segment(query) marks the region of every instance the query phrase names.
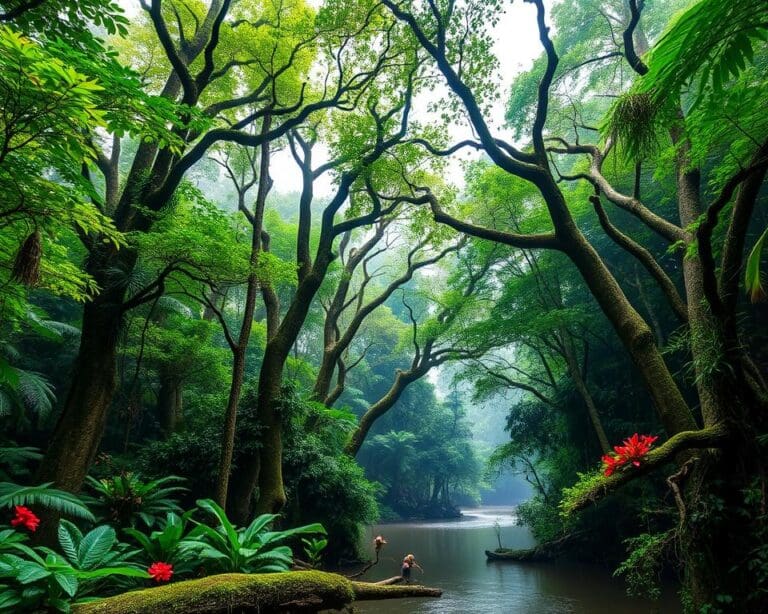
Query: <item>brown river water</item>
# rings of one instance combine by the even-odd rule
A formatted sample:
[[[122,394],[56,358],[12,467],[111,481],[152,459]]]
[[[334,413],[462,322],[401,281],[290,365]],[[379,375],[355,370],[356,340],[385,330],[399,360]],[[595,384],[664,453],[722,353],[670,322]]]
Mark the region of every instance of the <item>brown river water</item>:
[[[493,526],[496,519],[501,523],[503,546],[510,548],[527,548],[535,544],[527,528],[515,526],[514,507],[484,507],[463,511],[463,518],[449,521],[386,524],[370,527],[366,533],[366,547],[370,548],[374,535],[381,534],[388,540],[380,562],[362,580],[378,580],[400,574],[400,562],[406,554],[413,553],[424,570],[423,574],[414,569],[414,581],[444,589],[442,599],[410,599],[374,602],[357,602],[355,611],[368,614],[452,614],[457,613],[551,614],[570,613],[619,614],[676,613],[681,612],[674,590],[667,591],[659,602],[655,603],[627,597],[623,582],[611,577],[611,570],[579,564],[549,564],[539,563],[487,562],[484,551],[496,549],[497,543]]]

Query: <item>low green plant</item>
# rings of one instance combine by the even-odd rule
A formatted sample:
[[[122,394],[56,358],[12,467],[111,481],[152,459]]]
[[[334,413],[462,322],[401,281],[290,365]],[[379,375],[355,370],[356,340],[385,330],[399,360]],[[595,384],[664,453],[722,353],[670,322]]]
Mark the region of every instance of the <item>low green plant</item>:
[[[148,535],[135,528],[126,528],[123,532],[132,538],[139,544],[148,563],[159,561],[172,564],[174,569],[174,575],[178,576],[193,571],[194,567],[192,563],[180,547],[185,535],[189,519],[195,510],[191,510],[180,516],[173,512],[167,513],[165,520],[161,522],[160,528],[152,532]]]
[[[661,594],[660,578],[665,550],[673,538],[672,531],[656,534],[645,533],[625,540],[629,555],[614,572],[614,576],[624,576],[627,583],[627,593],[631,596],[643,597],[655,600],[659,598]]]
[[[214,517],[219,523],[215,528],[200,522],[180,544],[183,554],[194,554],[200,561],[213,567],[222,572],[262,573],[287,571],[293,563],[293,554],[291,548],[284,543],[295,536],[319,534],[324,535],[326,530],[318,523],[280,531],[270,531],[269,528],[278,516],[273,514],[263,514],[254,519],[248,527],[238,529],[230,522],[222,508],[210,499],[197,500],[197,506]]]
[[[84,535],[72,522],[61,520],[58,531],[59,545],[64,556],[47,547],[32,547],[26,544],[26,536],[11,529],[0,531],[0,611],[33,611],[44,608],[52,611],[69,612],[72,604],[81,601],[103,586],[103,581],[109,577],[113,585],[116,578],[150,578],[149,574],[130,561],[136,552],[129,552],[124,544],[118,544],[114,529],[107,525],[97,527]]]
[[[328,539],[324,538],[302,538],[303,549],[307,561],[312,568],[318,568],[320,565],[322,557],[322,553],[328,545]]]
[[[168,476],[146,482],[136,473],[127,472],[112,477],[97,480],[89,476],[86,482],[95,495],[83,497],[100,519],[118,527],[135,527],[140,520],[148,528],[154,527],[169,511],[179,514],[183,512],[174,497],[188,490],[182,484],[184,479],[177,476]]]

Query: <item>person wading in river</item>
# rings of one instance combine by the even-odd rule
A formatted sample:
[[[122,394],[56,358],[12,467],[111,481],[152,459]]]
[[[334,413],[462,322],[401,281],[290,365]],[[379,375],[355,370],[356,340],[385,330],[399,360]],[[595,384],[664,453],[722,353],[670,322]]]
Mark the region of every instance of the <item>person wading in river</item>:
[[[409,554],[403,559],[401,571],[403,579],[405,583],[410,584],[411,578],[411,571],[412,567],[416,567],[420,571],[423,573],[423,569],[417,563],[413,554]]]

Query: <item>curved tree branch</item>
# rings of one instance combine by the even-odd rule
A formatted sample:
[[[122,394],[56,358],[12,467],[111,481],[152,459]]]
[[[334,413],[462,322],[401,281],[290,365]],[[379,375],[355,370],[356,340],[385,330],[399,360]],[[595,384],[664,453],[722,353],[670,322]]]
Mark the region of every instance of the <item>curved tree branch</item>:
[[[648,71],[648,67],[637,54],[635,47],[634,38],[635,32],[639,24],[641,13],[645,4],[644,0],[628,0],[630,12],[630,20],[622,35],[624,47],[624,53],[628,63],[639,75],[645,75]]]
[[[609,237],[617,244],[636,258],[658,283],[678,319],[683,322],[687,322],[688,318],[686,305],[673,282],[648,250],[625,234],[612,224],[601,204],[598,196],[594,195],[589,198],[595,209],[601,225]]]

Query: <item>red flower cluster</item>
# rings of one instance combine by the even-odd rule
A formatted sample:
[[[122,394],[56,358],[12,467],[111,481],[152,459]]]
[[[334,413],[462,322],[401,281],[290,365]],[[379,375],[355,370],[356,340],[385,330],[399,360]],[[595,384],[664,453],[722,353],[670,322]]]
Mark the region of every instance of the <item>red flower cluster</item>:
[[[625,465],[630,464],[636,467],[640,467],[640,460],[650,449],[652,445],[658,438],[657,436],[641,435],[635,434],[624,440],[623,445],[619,446],[614,446],[615,454],[608,454],[603,456],[602,460],[605,466],[604,475],[609,477],[617,469]]]
[[[173,574],[173,566],[170,564],[162,562],[154,562],[147,570],[151,577],[157,582],[165,582],[170,580]]]
[[[39,527],[40,520],[30,509],[24,506],[16,505],[15,510],[16,515],[10,522],[11,526],[15,527],[21,525],[33,533]]]

